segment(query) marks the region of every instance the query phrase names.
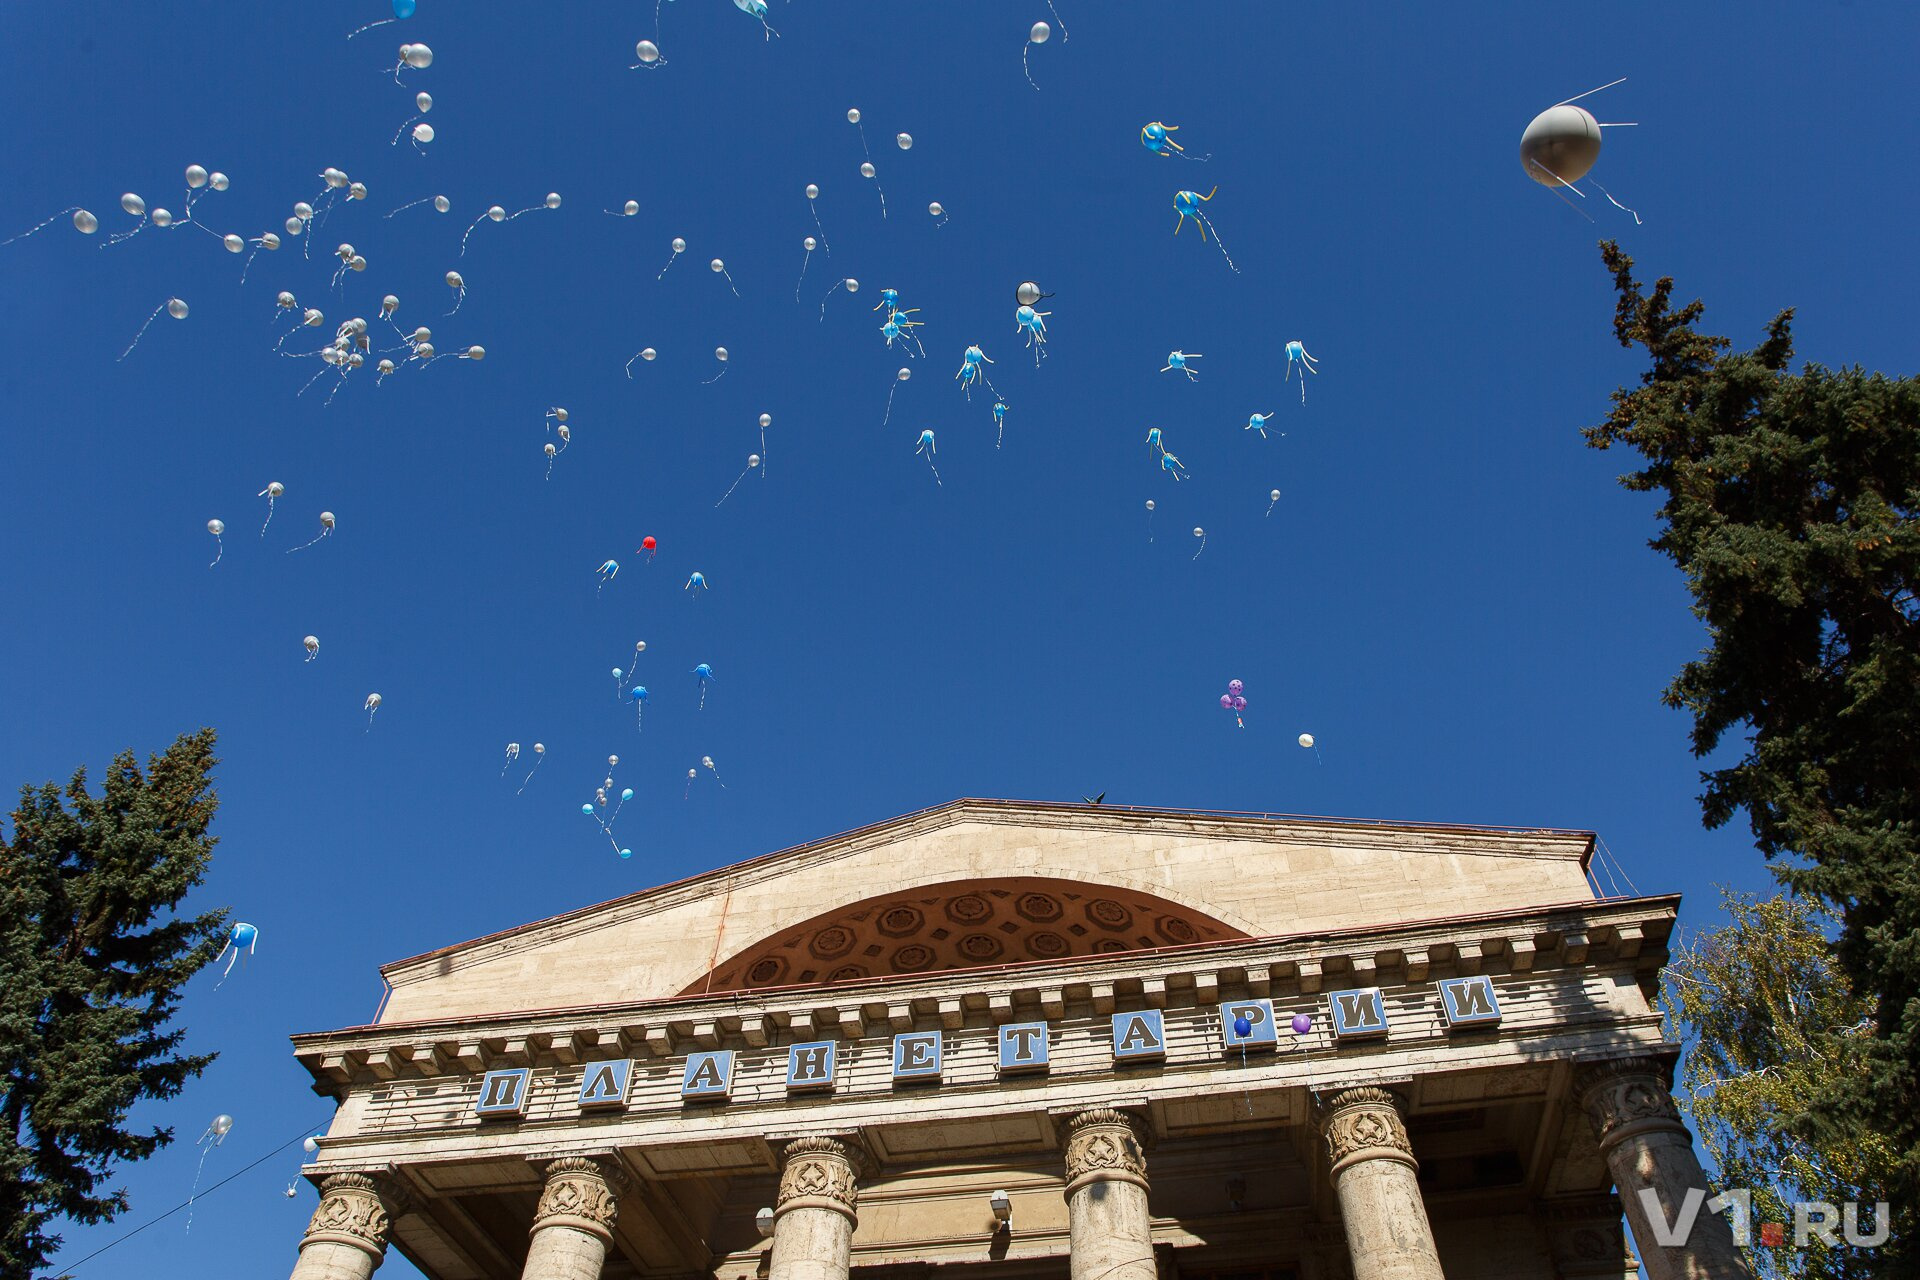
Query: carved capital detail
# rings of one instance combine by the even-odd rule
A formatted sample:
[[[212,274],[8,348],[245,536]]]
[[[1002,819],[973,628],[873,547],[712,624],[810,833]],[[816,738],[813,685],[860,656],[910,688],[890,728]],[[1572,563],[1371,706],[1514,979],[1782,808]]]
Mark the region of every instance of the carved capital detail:
[[[1575,1084],[1584,1111],[1603,1154],[1630,1137],[1661,1131],[1685,1133],[1684,1125],[1669,1089],[1670,1076],[1667,1067],[1655,1058],[1620,1058],[1583,1067],[1576,1073]]]
[[[555,1226],[574,1228],[610,1242],[618,1207],[618,1192],[627,1181],[621,1171],[598,1160],[581,1157],[564,1157],[550,1162],[545,1168],[545,1181],[532,1223],[531,1234]]]
[[[794,1209],[817,1208],[840,1213],[857,1224],[857,1196],[856,1151],[845,1142],[830,1137],[802,1137],[786,1143],[782,1152],[782,1170],[774,1208],[776,1219]]]
[[[1069,1197],[1081,1187],[1096,1181],[1126,1181],[1147,1189],[1145,1150],[1147,1133],[1144,1123],[1137,1115],[1111,1108],[1095,1108],[1072,1115],[1064,1124],[1066,1192]]]
[[[1540,1206],[1549,1246],[1558,1274],[1568,1278],[1603,1277],[1615,1278],[1635,1268],[1621,1228],[1622,1206],[1613,1193],[1547,1201]]]
[[[1334,1094],[1325,1101],[1322,1122],[1332,1173],[1337,1176],[1343,1169],[1364,1160],[1389,1159],[1417,1168],[1403,1119],[1405,1101],[1393,1091],[1369,1086],[1345,1089]]]
[[[311,1243],[338,1243],[361,1249],[378,1261],[384,1257],[393,1219],[405,1210],[408,1197],[403,1185],[382,1175],[361,1173],[340,1173],[327,1176],[320,1184],[321,1200],[309,1223],[301,1248]]]

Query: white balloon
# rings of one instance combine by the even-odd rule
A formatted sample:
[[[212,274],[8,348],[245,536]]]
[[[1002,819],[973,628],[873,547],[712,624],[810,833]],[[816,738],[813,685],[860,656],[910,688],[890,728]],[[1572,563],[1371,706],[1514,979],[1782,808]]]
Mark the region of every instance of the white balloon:
[[[394,372],[396,367],[392,360],[383,358],[377,365],[378,372],[382,374],[390,374]]]
[[[342,171],[336,168],[328,167],[323,172],[322,176],[330,188],[338,189],[346,186],[348,182],[348,176]]]
[[[366,198],[368,190],[364,183],[358,182],[352,182],[348,189],[350,199],[361,200]]]
[[[129,192],[122,195],[120,202],[124,211],[131,215],[138,216],[145,215],[146,207],[144,200],[139,195]]]
[[[77,209],[73,216],[73,224],[77,230],[85,234],[94,234],[98,228],[98,221],[95,215],[84,209]]]
[[[857,292],[859,285],[857,279],[849,277],[844,280],[844,286],[847,292],[852,293]]]
[[[397,296],[389,294],[383,297],[381,306],[382,314],[390,316],[397,310],[399,303]]]
[[[748,460],[747,465],[749,469],[755,468],[759,466],[761,460],[759,454],[750,454]]]
[[[550,458],[556,456],[557,451],[556,447],[553,443],[549,442],[543,446],[543,451],[546,456]]]
[[[1196,538],[1205,537],[1204,528],[1197,526],[1191,531]]]
[[[640,354],[642,359],[646,361],[651,362],[655,360],[657,356],[657,351],[651,347],[646,347]]]
[[[206,526],[209,533],[217,537],[223,534],[226,527],[223,521],[216,518],[208,521]]]
[[[860,167],[860,172],[862,176],[870,179],[875,177],[876,173],[875,166],[869,162],[863,162]]]
[[[296,298],[291,292],[285,291],[281,291],[276,298],[277,305],[283,308],[293,308],[296,304]]]
[[[896,135],[896,142],[898,147],[903,151],[911,149],[913,142],[912,136],[909,133],[901,132]]]
[[[805,196],[810,200],[816,199],[819,194],[819,189],[817,185],[809,183],[805,189]]]
[[[725,269],[725,265],[722,259],[716,258],[710,261],[710,269],[715,273],[722,273]]]
[[[809,253],[818,246],[815,238],[811,236],[806,236],[803,241],[803,246]]]
[[[850,123],[860,124],[861,118],[861,112],[857,109],[850,109],[847,113],[847,118]]]
[[[169,210],[162,208],[155,208],[150,215],[152,222],[157,226],[163,228],[169,227],[172,223],[173,217]]]
[[[412,132],[413,139],[418,143],[424,144],[431,143],[435,137],[435,131],[432,126],[423,122],[415,126]]]
[[[436,211],[442,213],[449,212],[451,207],[449,199],[443,195],[434,196],[433,205]]]
[[[417,69],[423,69],[431,65],[434,56],[430,47],[422,43],[406,46],[403,56],[404,60],[408,66]]]
[[[309,654],[317,654],[319,647],[319,642],[316,636],[309,635],[303,638],[303,646]]]
[[[469,347],[466,353],[466,358],[477,361],[483,360],[486,356],[486,352],[484,347],[477,344]]]
[[[367,698],[364,705],[364,709],[371,711],[376,709],[382,704],[382,698],[380,694],[376,693],[370,693]]]
[[[318,1150],[318,1142],[316,1138],[312,1137],[307,1137],[303,1143],[303,1149],[310,1155]]]
[[[903,382],[909,380],[911,376],[911,370],[906,367],[901,367],[897,372],[896,376],[897,380]]]
[[[281,243],[280,238],[276,233],[269,232],[260,237],[260,245],[270,251],[277,250]]]
[[[487,211],[486,216],[497,223],[504,221],[507,215],[503,207],[496,205],[490,207]]]
[[[1274,502],[1278,501],[1282,495],[1280,490],[1276,489],[1270,491],[1270,500]]]
[[[1043,293],[1038,284],[1032,281],[1024,281],[1016,287],[1016,299],[1022,306],[1034,306],[1041,300]]]
[[[210,174],[209,181],[211,188],[217,191],[225,191],[229,189],[230,181],[227,175],[219,171],[215,171]]]
[[[1151,512],[1156,509],[1156,504],[1154,500],[1148,499],[1145,505],[1147,511]]]
[[[460,273],[456,271],[450,271],[446,273],[445,282],[449,287],[458,288],[464,288],[464,280]]]
[[[562,198],[557,192],[549,192],[546,196],[544,201],[545,207],[551,210],[556,210],[561,207],[562,202]]]
[[[1035,22],[1030,30],[1029,39],[1032,44],[1043,44],[1050,38],[1051,30],[1046,22]]]
[[[942,216],[945,212],[942,204],[937,201],[929,203],[928,210],[929,214],[936,217]]]
[[[729,356],[729,352],[724,346],[716,348],[714,353],[717,360],[722,363],[728,362]]]
[[[433,105],[433,100],[430,94],[425,92],[419,92],[416,97],[416,107],[422,113],[430,112]]]
[[[167,310],[169,315],[177,320],[187,318],[189,312],[188,303],[178,298],[170,298],[167,303]]]
[[[674,254],[685,252],[687,245],[684,239],[676,237],[671,241],[671,248]]]
[[[1306,732],[1299,735],[1297,740],[1300,747],[1305,748],[1312,748],[1315,744],[1314,736]]]
[[[629,217],[637,215],[639,208],[639,203],[634,200],[629,200],[624,203],[623,210],[624,215]]]
[[[314,211],[311,205],[303,201],[296,203],[293,207],[293,212],[295,216],[303,220],[310,219],[313,215]]]
[[[207,183],[209,175],[207,169],[197,164],[187,166],[185,173],[185,179],[189,189],[198,189]]]
[[[650,64],[657,62],[660,58],[660,52],[656,44],[650,40],[641,40],[635,45],[636,56],[641,63]]]
[[[763,412],[759,417],[759,426],[764,429],[772,425],[772,415]]]
[[[324,529],[331,530],[336,526],[336,518],[332,512],[328,511],[321,511],[319,519]]]
[[[301,234],[304,226],[302,220],[296,217],[290,217],[285,221],[284,229],[291,236],[297,236]]]

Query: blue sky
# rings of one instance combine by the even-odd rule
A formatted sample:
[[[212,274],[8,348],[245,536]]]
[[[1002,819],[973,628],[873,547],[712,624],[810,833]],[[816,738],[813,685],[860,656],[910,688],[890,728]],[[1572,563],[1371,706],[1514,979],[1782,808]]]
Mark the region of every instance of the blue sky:
[[[328,1117],[284,1037],[371,1017],[379,963],[956,797],[974,795],[1597,829],[1641,891],[1684,891],[1688,923],[1711,924],[1714,883],[1767,884],[1743,831],[1702,832],[1684,717],[1657,704],[1662,685],[1702,641],[1678,574],[1646,549],[1653,504],[1614,485],[1631,460],[1588,452],[1577,433],[1642,366],[1613,343],[1600,234],[1709,301],[1708,325],[1746,345],[1791,304],[1801,358],[1912,372],[1914,175],[1886,148],[1884,121],[1911,115],[1916,18],[1898,5],[1756,6],[1739,19],[1645,4],[1605,12],[1060,3],[1069,33],[1019,59],[1042,4],[778,3],[775,41],[721,0],[667,3],[659,71],[628,70],[652,6],[421,3],[417,18],[344,39],[386,4],[91,4],[15,7],[0,94],[11,131],[0,224],[9,233],[76,203],[101,217],[97,238],[57,224],[0,250],[0,380],[12,449],[0,475],[2,780],[39,781],[208,723],[222,731],[220,852],[201,899],[260,926],[259,952],[219,990],[197,981],[183,1011],[193,1045],[223,1056],[181,1099],[142,1111],[182,1141],[124,1176],[135,1207],[118,1225],[68,1233],[72,1259],[185,1197],[208,1118],[237,1117],[209,1183]],[[287,1269],[313,1197],[281,1198],[297,1148],[126,1246],[153,1277]],[[327,313],[305,350],[391,291],[443,349],[483,343],[489,356],[296,393],[319,364],[273,355],[278,290]],[[231,175],[194,213],[215,231],[258,236],[339,166],[372,192],[250,269],[189,226],[102,248],[125,190],[180,213],[188,163]],[[1589,106],[1616,122],[1595,173],[1645,224],[1589,198],[1590,224],[1520,173],[1517,137],[1538,109],[1624,74]],[[919,309],[927,351],[881,426],[894,369],[871,308],[889,285]],[[614,752],[634,796],[617,828],[628,862],[580,815]],[[1051,290],[1048,359],[1037,371],[1013,330],[1015,283]],[[975,341],[1011,410],[999,449],[984,396],[964,400],[952,375]],[[1241,271],[1174,221],[1173,191],[1220,188],[1207,212]],[[422,89],[435,97],[428,153],[388,143]],[[556,190],[563,208],[477,229],[462,260],[459,235],[488,204],[524,209]],[[645,733],[611,681],[644,638]],[[1156,118],[1210,163],[1154,158],[1137,137]],[[795,304],[811,181],[833,256],[816,251]],[[437,59],[397,87],[386,71],[401,39],[428,41]],[[544,480],[545,410],[568,408],[573,442]],[[1321,361],[1304,402],[1282,375],[1291,338]],[[759,443],[758,414],[772,413],[766,470],[714,507]],[[192,304],[116,362],[146,315],[171,295]],[[1193,474],[1173,485],[1143,443],[1155,425]],[[890,214],[884,219],[846,109],[858,106]],[[370,265],[331,291],[332,248],[346,240]],[[1170,349],[1204,353],[1198,384],[1158,372]],[[1216,705],[1229,678],[1246,681],[1246,730]],[[338,514],[335,536],[294,556],[325,508]],[[912,451],[934,428],[942,486]],[[455,210],[382,214],[440,192]],[[459,268],[470,293],[456,316],[443,274]],[[1276,413],[1270,440],[1241,429],[1251,411]],[[264,538],[267,482],[287,486]],[[517,796],[536,739],[548,759]],[[703,711],[691,671],[718,673]],[[210,517],[229,526],[214,570]],[[123,1270],[118,1249],[78,1274]],[[689,252],[656,282],[676,235]],[[723,257],[742,298],[704,264]],[[500,777],[509,739],[529,750]]]

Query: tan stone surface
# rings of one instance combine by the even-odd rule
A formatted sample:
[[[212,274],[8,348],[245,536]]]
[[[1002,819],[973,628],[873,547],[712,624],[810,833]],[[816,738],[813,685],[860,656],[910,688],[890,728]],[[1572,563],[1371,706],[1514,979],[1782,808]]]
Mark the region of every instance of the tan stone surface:
[[[853,1154],[847,1145],[834,1138],[802,1138],[786,1145],[774,1210],[775,1216],[769,1262],[769,1280],[847,1280],[851,1259],[851,1242],[857,1218],[858,1190]]]
[[[1404,1101],[1386,1089],[1361,1087],[1341,1091],[1328,1099],[1323,1131],[1355,1280],[1445,1280],[1417,1178],[1417,1167],[1402,1117]]]
[[[1589,838],[1577,834],[1359,824],[964,801],[392,965],[383,970],[393,986],[383,1023],[662,998],[699,986],[711,968],[742,984],[752,963],[798,939],[812,940],[875,898],[875,888],[941,903],[983,888],[1016,883],[1029,893],[1042,881],[1062,904],[1069,893],[1118,904],[1146,928],[1115,936],[1175,946],[1186,934],[1154,925],[1179,919],[1197,938],[1279,936],[1589,900],[1583,868]],[[833,974],[830,956],[818,960],[817,981]],[[1033,919],[1015,929],[1057,931]],[[1032,958],[1020,947],[1000,959]],[[878,915],[859,927],[879,931]]]
[[[1098,1107],[1075,1115],[1066,1122],[1064,1166],[1069,1217],[1071,1280],[1156,1280],[1156,1269],[1144,1150],[1147,1128],[1136,1115]]]

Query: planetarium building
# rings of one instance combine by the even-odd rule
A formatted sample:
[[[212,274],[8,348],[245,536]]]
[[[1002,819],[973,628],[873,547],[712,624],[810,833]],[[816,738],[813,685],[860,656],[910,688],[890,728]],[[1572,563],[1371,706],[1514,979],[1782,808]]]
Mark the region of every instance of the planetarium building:
[[[295,1053],[339,1109],[309,1173],[322,1195],[293,1265],[294,1280],[364,1280],[396,1249],[432,1280],[1456,1280],[1746,1275],[1723,1218],[1681,1211],[1704,1177],[1668,1091],[1675,1054],[1653,1002],[1678,904],[1674,896],[1604,897],[1588,881],[1589,834],[963,800],[385,966],[390,992],[374,1024],[295,1037]]]

